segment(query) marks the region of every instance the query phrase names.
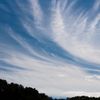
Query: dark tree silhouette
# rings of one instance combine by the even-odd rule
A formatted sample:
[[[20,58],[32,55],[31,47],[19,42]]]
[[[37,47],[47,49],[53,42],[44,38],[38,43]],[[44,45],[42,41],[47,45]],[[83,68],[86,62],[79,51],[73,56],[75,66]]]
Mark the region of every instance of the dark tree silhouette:
[[[48,95],[42,94],[44,93],[39,93],[35,88],[33,89],[29,87],[24,88],[22,85],[14,84],[15,83],[8,84],[5,80],[1,80],[0,78],[0,100],[52,100],[52,98],[47,96]]]
[[[100,97],[96,98],[97,97],[93,97],[83,96],[77,96],[75,97],[69,98],[66,100],[100,100]]]
[[[34,87],[34,89],[30,87],[25,87],[25,88],[21,85],[16,84],[14,83],[8,84],[7,81],[0,79],[0,100],[53,100],[52,98],[48,96],[43,93],[39,93]],[[100,96],[99,98],[92,97],[82,96],[75,96],[77,97],[73,97],[65,99],[54,99],[55,100],[100,100]]]

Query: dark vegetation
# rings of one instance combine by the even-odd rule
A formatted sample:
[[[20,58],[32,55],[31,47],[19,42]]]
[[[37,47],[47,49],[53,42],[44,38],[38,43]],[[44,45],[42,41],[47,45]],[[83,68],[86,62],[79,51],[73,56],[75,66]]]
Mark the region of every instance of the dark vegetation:
[[[70,98],[67,100],[100,100],[100,97],[96,98],[97,97],[93,97],[83,96],[77,96],[75,97]]]
[[[13,83],[9,84],[4,80],[0,79],[0,100],[100,100],[100,98],[90,97],[85,96],[77,97],[79,96],[65,99],[52,99],[52,98],[48,96],[43,93],[39,93],[34,87],[34,89],[29,87],[25,87],[25,88],[21,85],[15,84]]]
[[[25,89],[22,85],[14,84],[15,83],[8,84],[5,80],[1,80],[0,78],[0,100],[52,100],[52,98],[51,98],[46,95],[42,93],[40,93],[35,89],[33,89],[29,87],[25,87]]]

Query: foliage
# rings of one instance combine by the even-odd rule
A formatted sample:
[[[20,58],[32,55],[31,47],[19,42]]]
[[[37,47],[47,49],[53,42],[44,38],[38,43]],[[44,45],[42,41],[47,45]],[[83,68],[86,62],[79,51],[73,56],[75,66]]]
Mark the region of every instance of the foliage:
[[[33,89],[29,87],[24,88],[22,85],[14,84],[15,83],[8,84],[5,80],[1,80],[0,78],[0,100],[52,100],[52,98],[51,98],[46,95],[42,93],[39,93],[35,88]]]
[[[48,96],[43,93],[39,93],[34,87],[34,89],[30,87],[25,87],[25,88],[21,85],[16,84],[14,83],[8,84],[6,80],[4,80],[0,79],[0,100],[53,100],[53,99],[54,98],[52,98]],[[66,100],[100,100],[100,97],[97,98],[95,97],[79,96],[74,97],[68,98]],[[54,100],[64,100],[66,99],[54,99]]]

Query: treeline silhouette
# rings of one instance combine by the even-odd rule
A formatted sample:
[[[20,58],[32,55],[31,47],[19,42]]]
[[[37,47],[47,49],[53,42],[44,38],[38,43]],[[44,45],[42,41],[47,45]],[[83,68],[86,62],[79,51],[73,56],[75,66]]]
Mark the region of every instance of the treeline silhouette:
[[[53,98],[48,96],[43,93],[39,93],[34,87],[34,89],[30,87],[25,87],[25,88],[21,85],[20,85],[13,83],[8,84],[6,80],[4,80],[0,79],[0,100],[100,100],[100,98],[90,97],[84,96],[78,97],[80,96],[70,98],[62,99],[53,99]]]
[[[66,100],[100,100],[100,97],[96,98],[97,97],[93,97],[83,96],[77,96],[75,97],[69,98]]]
[[[4,80],[0,79],[0,100],[52,100],[52,98],[51,98],[46,95],[42,93],[39,93],[35,88],[33,89],[29,87],[25,87],[25,89],[22,85],[14,84],[15,83],[8,84],[6,80]]]

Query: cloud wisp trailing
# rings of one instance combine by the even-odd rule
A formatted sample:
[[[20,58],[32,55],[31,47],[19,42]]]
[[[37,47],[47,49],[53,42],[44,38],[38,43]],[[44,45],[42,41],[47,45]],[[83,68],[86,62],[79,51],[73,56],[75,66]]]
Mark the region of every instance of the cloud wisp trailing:
[[[81,95],[95,96],[99,96],[100,92],[99,84],[100,80],[100,51],[99,53],[100,47],[99,45],[100,41],[100,0],[86,0],[49,0],[22,0],[8,1],[0,0],[0,16],[1,14],[0,21],[0,78],[4,78],[10,81],[21,83],[27,86],[31,86],[36,88],[43,92],[44,92],[51,96],[74,96],[78,94]]]

